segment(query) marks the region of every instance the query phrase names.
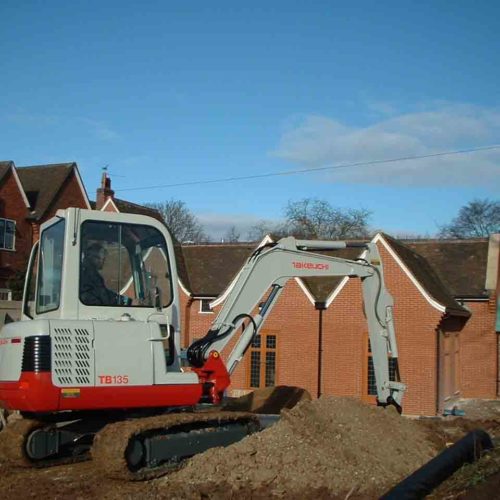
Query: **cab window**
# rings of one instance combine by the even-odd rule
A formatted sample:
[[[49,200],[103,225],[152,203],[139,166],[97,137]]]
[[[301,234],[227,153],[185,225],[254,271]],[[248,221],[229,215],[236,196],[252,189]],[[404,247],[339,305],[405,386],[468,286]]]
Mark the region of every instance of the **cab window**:
[[[81,245],[79,291],[80,301],[86,305],[130,307],[136,306],[145,307],[168,306],[172,299],[172,289],[166,243],[161,233],[156,229],[149,226],[133,224],[109,223],[98,221],[85,221],[81,229]]]
[[[40,251],[39,276],[39,282],[37,290],[37,302],[36,312],[40,314],[56,310],[59,308],[61,291],[63,259],[65,220],[61,220],[43,231],[41,236]]]

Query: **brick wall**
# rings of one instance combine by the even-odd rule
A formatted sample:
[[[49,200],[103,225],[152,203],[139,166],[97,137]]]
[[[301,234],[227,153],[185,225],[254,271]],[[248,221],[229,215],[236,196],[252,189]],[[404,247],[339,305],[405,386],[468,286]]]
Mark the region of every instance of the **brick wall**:
[[[460,334],[461,396],[467,398],[495,398],[497,394],[497,388],[498,368],[497,364],[498,356],[498,340],[495,331],[495,313],[488,309],[488,302],[466,302],[465,305],[471,310],[472,315]]]
[[[72,207],[87,208],[86,200],[78,182],[76,175],[73,171],[66,180],[41,221],[40,224],[54,216],[57,210]]]
[[[12,171],[10,171],[6,176],[0,186],[0,217],[15,220],[16,222],[15,251],[4,250],[0,250],[0,270],[3,270],[3,276],[0,276],[0,288],[8,288],[8,278],[13,275],[15,270],[25,270],[31,247],[31,240],[32,236],[31,225],[26,219],[28,211]]]
[[[294,280],[290,280],[264,326],[263,332],[271,332],[277,336],[277,384],[296,385],[305,388],[315,395],[317,390],[317,369],[319,312],[314,307]],[[186,314],[187,296],[181,292],[181,308],[186,313],[181,316],[184,318],[183,331],[186,324],[186,316],[189,324],[189,338],[184,337],[188,346],[195,339],[204,336],[220,310],[221,305],[216,308],[213,314],[200,313],[200,300],[193,301],[188,314]],[[245,356],[238,366],[233,375],[230,390],[244,390],[249,388],[248,383],[249,357]],[[223,351],[226,358],[237,339],[236,335],[232,342],[228,344]]]

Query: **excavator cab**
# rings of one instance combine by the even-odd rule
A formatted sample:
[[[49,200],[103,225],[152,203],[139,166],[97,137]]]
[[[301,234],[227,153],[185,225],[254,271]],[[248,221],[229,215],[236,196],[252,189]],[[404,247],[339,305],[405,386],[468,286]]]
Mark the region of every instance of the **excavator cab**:
[[[193,405],[202,397],[198,376],[193,372],[183,372],[180,365],[180,334],[177,280],[172,240],[165,226],[156,220],[140,216],[101,212],[70,208],[58,212],[54,218],[42,225],[39,242],[33,249],[29,263],[23,301],[23,321],[4,326],[1,334],[4,339],[0,348],[0,398],[9,407],[35,413],[65,410]]]
[[[167,243],[168,235],[158,228],[142,224],[102,220],[101,215],[96,216],[94,211],[91,219],[83,220],[73,231],[74,239],[67,246],[66,229],[68,217],[50,221],[46,227],[42,227],[41,238],[32,251],[23,304],[23,311],[27,319],[33,319],[55,311],[60,318],[67,316],[67,306],[77,298],[78,317],[94,316],[96,309],[92,312],[86,307],[119,307],[119,310],[109,309],[105,313],[113,318],[127,313],[128,308],[153,308],[157,311],[169,310],[174,298],[174,287]],[[71,281],[72,287],[63,286],[63,279],[66,285]]]

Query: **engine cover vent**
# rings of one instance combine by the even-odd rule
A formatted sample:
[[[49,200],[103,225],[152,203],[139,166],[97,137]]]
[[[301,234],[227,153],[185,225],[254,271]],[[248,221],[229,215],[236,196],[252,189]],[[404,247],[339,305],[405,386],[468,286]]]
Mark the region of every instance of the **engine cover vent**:
[[[91,322],[69,321],[51,321],[52,355],[52,375],[53,383],[58,386],[94,386],[94,378],[93,331]]]

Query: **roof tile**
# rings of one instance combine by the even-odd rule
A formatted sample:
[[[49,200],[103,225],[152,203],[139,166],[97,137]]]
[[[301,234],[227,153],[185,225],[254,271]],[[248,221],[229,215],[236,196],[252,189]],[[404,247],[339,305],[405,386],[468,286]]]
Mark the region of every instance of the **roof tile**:
[[[36,220],[40,220],[49,208],[64,183],[73,170],[76,165],[74,162],[61,164],[31,166],[25,167],[17,167],[17,172],[26,195],[31,205],[32,213],[32,217]]]

